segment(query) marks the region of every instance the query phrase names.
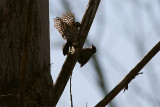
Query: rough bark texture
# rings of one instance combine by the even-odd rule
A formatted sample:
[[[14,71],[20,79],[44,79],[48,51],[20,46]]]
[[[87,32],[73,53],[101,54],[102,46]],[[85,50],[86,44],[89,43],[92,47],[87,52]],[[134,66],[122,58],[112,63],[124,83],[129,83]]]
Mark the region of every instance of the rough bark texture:
[[[0,106],[16,106],[19,104],[20,70],[21,63],[24,38],[27,19],[28,10],[28,6],[29,0],[0,0]],[[32,13],[31,22],[31,29],[29,34],[28,47],[28,55],[26,72],[25,91],[25,106],[51,106],[53,99],[53,84],[50,72],[50,57],[49,34],[49,7],[48,0],[42,1],[44,0],[35,0]]]

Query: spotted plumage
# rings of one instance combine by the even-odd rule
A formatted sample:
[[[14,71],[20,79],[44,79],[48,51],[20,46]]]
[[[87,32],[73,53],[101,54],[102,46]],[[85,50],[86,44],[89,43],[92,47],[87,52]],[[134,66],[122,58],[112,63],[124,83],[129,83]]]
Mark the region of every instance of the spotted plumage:
[[[58,31],[61,35],[67,42],[63,47],[63,53],[65,56],[68,52],[66,51],[69,50],[69,46],[71,50],[72,48],[70,47],[74,46],[72,45],[77,43],[78,35],[78,27],[81,25],[77,22],[75,22],[75,19],[74,14],[69,11],[70,12],[66,12],[65,15],[64,13],[62,17],[58,17],[54,18],[54,26]],[[69,44],[71,45],[68,45]]]
[[[76,24],[74,14],[73,14],[69,11],[68,13],[67,11],[65,15],[64,13],[62,17],[56,17],[54,20],[54,26],[59,32],[65,40],[72,42],[76,42],[77,40],[78,35],[78,31],[76,30],[78,30]]]
[[[71,34],[72,36],[71,29],[71,28],[67,23],[63,22],[61,18],[60,17],[56,17],[54,20],[54,26],[59,32],[66,41],[67,39],[67,41],[71,39]]]
[[[96,53],[96,48],[93,44],[91,47],[87,48],[83,48],[79,56],[78,61],[81,65],[80,64],[81,67],[85,65],[89,60],[94,53]]]
[[[74,14],[73,14],[69,11],[70,12],[66,12],[66,14],[63,14],[62,18],[61,16],[62,21],[70,25],[75,24],[75,19]]]

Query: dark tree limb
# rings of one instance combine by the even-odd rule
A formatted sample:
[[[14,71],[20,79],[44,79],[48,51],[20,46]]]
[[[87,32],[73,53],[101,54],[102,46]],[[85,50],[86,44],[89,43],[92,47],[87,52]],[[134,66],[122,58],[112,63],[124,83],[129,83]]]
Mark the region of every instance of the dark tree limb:
[[[100,101],[95,107],[104,107],[118,94],[122,89],[126,89],[126,88],[131,81],[132,80],[138,75],[140,71],[153,57],[159,52],[160,48],[160,40],[149,52],[138,64],[134,67],[122,81],[108,94],[105,96],[105,98]]]
[[[60,72],[54,85],[54,105],[55,107],[60,98],[68,81],[70,76],[71,76],[73,70],[79,56],[81,50],[87,37],[89,31],[92,23],[94,19],[96,13],[100,2],[102,0],[90,0],[85,13],[81,22],[81,26],[79,36],[78,42],[78,46],[74,48],[76,49],[76,50],[75,54],[69,54],[66,59],[62,67]]]

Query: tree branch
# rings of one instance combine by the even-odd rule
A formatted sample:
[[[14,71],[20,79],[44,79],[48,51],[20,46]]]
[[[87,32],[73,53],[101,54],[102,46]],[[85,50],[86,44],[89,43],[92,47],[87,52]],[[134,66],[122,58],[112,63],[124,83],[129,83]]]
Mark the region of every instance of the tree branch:
[[[71,82],[72,78],[72,74],[70,77],[70,97],[71,103],[71,107],[73,107],[73,101],[72,96],[72,92],[71,87],[72,89],[71,85],[72,81]]]
[[[109,94],[105,96],[105,98],[100,101],[95,107],[104,107],[119,93],[124,87],[126,90],[126,86],[128,86],[128,85],[131,81],[132,80],[137,76],[140,71],[153,57],[159,52],[160,48],[160,40],[149,52],[134,68],[128,73],[130,74],[127,74],[127,76],[114,88]]]
[[[87,37],[89,31],[94,18],[100,2],[102,0],[90,0],[85,13],[81,22],[81,26],[78,40],[78,46],[76,47],[75,48],[76,51],[75,54],[69,54],[66,59],[62,67],[60,72],[54,85],[54,106],[56,106],[57,102],[58,102],[60,97],[62,94],[72,72],[75,65],[79,56],[81,50]]]

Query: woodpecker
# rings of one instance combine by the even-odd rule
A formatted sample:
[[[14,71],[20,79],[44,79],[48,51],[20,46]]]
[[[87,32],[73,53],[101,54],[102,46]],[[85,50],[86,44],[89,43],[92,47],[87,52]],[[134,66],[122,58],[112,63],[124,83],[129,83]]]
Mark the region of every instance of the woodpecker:
[[[75,50],[73,48],[76,43],[77,45],[78,33],[78,27],[80,27],[80,23],[79,22],[75,22],[75,19],[74,14],[69,11],[65,13],[65,15],[64,13],[62,17],[58,17],[54,18],[54,26],[59,32],[63,38],[67,41],[64,45],[62,49],[63,49],[63,55],[67,55],[70,47],[70,51],[74,53]]]
[[[81,64],[80,67],[84,66],[89,60],[94,53],[96,53],[96,48],[92,43],[92,46],[90,47],[84,48],[82,49],[78,59],[78,62]]]

